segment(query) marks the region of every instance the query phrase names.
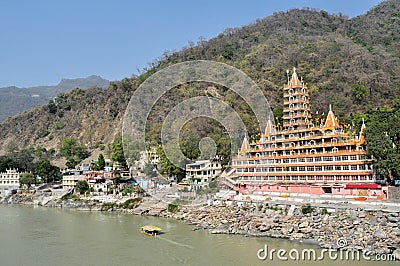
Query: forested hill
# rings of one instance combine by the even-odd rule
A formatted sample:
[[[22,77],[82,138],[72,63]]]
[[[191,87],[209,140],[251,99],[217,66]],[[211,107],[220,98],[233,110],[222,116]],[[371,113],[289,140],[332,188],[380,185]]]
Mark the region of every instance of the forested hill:
[[[153,63],[138,77],[127,78],[119,82],[112,83],[108,89],[94,88],[85,91],[79,90],[58,97],[54,103],[11,118],[0,124],[0,149],[4,152],[31,145],[37,145],[57,147],[65,136],[73,137],[93,148],[109,143],[119,131],[123,113],[133,92],[141,82],[157,70],[182,61],[199,59],[216,60],[234,66],[248,74],[260,86],[277,116],[281,112],[282,102],[282,87],[286,80],[286,69],[297,68],[297,72],[309,86],[311,97],[312,111],[327,112],[329,103],[341,119],[351,119],[351,113],[362,113],[378,107],[389,107],[400,101],[400,31],[400,0],[392,0],[383,2],[364,15],[350,19],[343,15],[333,15],[323,11],[308,9],[297,9],[272,15],[240,28],[228,29],[214,38],[207,41],[200,38],[197,43],[191,43],[179,51],[165,54]],[[204,86],[194,84],[194,89],[177,89],[174,94],[167,95],[169,105],[173,106],[179,100],[179,96],[190,97],[203,93]],[[217,95],[227,101],[233,101],[237,98],[223,91]],[[156,107],[153,113],[153,117],[163,117],[167,111]],[[152,123],[151,128],[158,129],[157,119],[151,119]],[[196,124],[197,131],[207,132],[203,125]],[[245,108],[239,108],[239,112],[246,112]]]

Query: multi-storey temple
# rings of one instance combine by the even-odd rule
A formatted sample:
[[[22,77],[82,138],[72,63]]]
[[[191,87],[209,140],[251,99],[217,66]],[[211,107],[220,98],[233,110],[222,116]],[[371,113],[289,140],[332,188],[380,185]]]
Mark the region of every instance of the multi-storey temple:
[[[365,126],[364,122],[358,136],[349,135],[339,123],[330,107],[325,121],[319,125],[313,125],[310,109],[308,90],[303,81],[299,79],[294,68],[292,75],[284,89],[283,129],[277,129],[269,118],[265,131],[259,140],[250,144],[246,136],[236,158],[232,158],[232,170],[229,180],[234,185],[234,189],[244,194],[258,194],[266,192],[274,192],[282,196],[301,193],[339,195],[357,198],[372,198],[381,199],[387,196],[387,188],[375,183],[374,173],[371,162],[366,157],[366,147],[363,133]]]

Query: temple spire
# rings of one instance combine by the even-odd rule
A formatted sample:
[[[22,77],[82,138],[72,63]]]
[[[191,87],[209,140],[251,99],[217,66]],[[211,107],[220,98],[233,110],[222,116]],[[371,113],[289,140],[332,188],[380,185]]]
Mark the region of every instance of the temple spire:
[[[340,127],[336,117],[335,116],[332,110],[331,103],[329,106],[329,111],[323,127],[323,129],[328,130],[333,130]]]
[[[359,135],[359,143],[362,144],[365,142],[364,131],[366,126],[365,125],[364,118],[362,118],[362,124]]]
[[[273,125],[271,118],[271,116],[269,116],[268,119],[264,134],[267,138],[268,137],[275,133],[275,127]]]
[[[247,138],[247,136],[246,134],[242,143],[241,150],[240,148],[240,153],[245,153],[249,151],[250,150],[250,146],[249,142]]]
[[[297,68],[293,67],[293,72],[289,85],[289,87],[295,88],[293,87],[301,87],[301,82],[298,77],[296,71],[296,69]]]

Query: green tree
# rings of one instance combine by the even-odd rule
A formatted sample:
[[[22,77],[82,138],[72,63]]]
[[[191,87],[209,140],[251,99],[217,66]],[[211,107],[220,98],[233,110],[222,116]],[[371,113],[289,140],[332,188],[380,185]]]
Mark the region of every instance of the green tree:
[[[49,160],[40,160],[34,164],[34,170],[35,174],[41,177],[43,182],[46,183],[50,181],[52,181],[59,180],[60,176],[60,171],[58,167],[52,165]]]
[[[73,138],[65,138],[62,143],[61,147],[60,148],[60,154],[66,158],[67,160],[66,166],[69,168],[73,168],[80,162],[84,159],[88,157],[90,154],[85,146]]]
[[[105,166],[105,160],[103,154],[100,154],[98,158],[97,162],[94,166],[94,170],[96,171],[100,171],[104,170]]]
[[[20,178],[19,183],[20,181],[20,186],[23,187],[24,185],[28,188],[26,189],[30,189],[31,185],[35,183],[36,180],[35,179],[34,175],[31,173],[24,173],[22,177]]]
[[[18,164],[13,158],[9,156],[3,155],[4,156],[0,156],[0,172],[6,172],[7,169],[20,169]]]
[[[355,97],[356,102],[360,102],[368,100],[370,96],[370,92],[368,88],[359,84],[355,84],[351,86],[351,90],[353,94],[354,99]]]
[[[123,145],[122,137],[117,137],[114,141],[112,145],[112,158],[111,156],[112,161],[119,163],[122,167],[126,168],[127,166],[127,165],[124,152]]]
[[[33,163],[34,159],[35,159],[33,155],[34,153],[34,149],[32,148],[26,148],[14,153],[11,155],[9,156],[15,161],[18,166],[16,167],[20,170],[25,171],[29,171],[29,172],[33,170]]]
[[[365,135],[368,147],[368,154],[374,159],[373,163],[375,168],[380,175],[386,176],[389,182],[393,182],[393,179],[400,179],[400,106],[397,106],[392,109],[381,109],[369,112],[365,131]]]
[[[81,194],[83,194],[88,191],[89,191],[89,186],[87,182],[83,180],[79,180],[81,181],[78,181],[75,187],[77,191]]]
[[[180,180],[184,177],[185,172],[181,169],[184,169],[185,162],[181,161],[182,166],[180,167],[177,166],[172,163],[171,162],[165,154],[162,146],[158,146],[160,147],[157,147],[157,153],[160,159],[161,168],[159,172],[161,174],[165,176],[172,177],[177,177],[179,181]]]

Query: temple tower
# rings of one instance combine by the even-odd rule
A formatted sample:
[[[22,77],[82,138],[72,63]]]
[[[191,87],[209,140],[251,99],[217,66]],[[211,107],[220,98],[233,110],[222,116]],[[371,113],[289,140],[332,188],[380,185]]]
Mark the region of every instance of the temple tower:
[[[293,73],[290,79],[288,77],[288,83],[286,87],[284,87],[284,95],[283,124],[284,130],[296,130],[305,128],[312,127],[310,107],[309,101],[308,88],[304,84],[302,80],[300,81],[296,73],[296,69],[294,67]]]

